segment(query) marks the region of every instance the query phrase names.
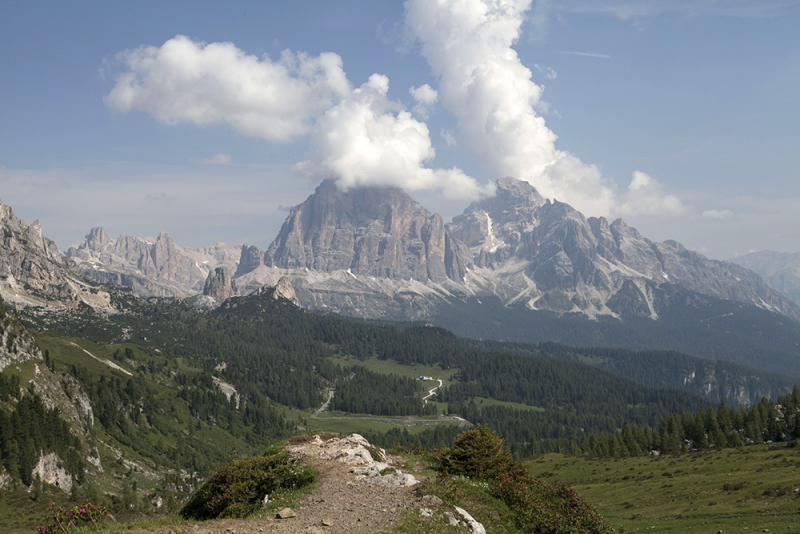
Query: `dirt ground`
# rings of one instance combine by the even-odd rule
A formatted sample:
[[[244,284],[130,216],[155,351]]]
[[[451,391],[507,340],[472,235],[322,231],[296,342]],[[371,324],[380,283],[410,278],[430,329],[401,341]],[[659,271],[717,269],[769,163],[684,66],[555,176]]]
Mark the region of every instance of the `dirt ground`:
[[[204,534],[293,533],[327,534],[352,533],[373,533],[388,532],[399,520],[402,512],[423,507],[422,495],[418,490],[419,486],[392,488],[368,485],[355,479],[351,466],[320,458],[312,454],[306,454],[301,445],[296,444],[290,448],[293,457],[316,468],[319,472],[317,488],[293,507],[296,517],[287,519],[243,520],[227,520],[160,528],[147,531],[139,530],[127,531],[127,534],[141,534],[156,532],[160,534]],[[397,457],[389,457],[392,464],[401,468],[404,459]]]

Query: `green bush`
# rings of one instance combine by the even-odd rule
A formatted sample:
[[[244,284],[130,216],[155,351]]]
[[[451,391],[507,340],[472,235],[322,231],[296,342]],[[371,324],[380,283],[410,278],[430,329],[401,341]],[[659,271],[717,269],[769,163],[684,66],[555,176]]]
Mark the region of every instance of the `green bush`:
[[[522,463],[513,459],[511,454],[504,446],[504,441],[485,426],[480,426],[476,429],[462,433],[454,439],[452,448],[441,450],[432,454],[438,469],[443,473],[441,482],[446,488],[452,475],[466,476],[485,481],[489,494],[503,502],[513,513],[515,526],[524,532],[555,534],[578,533],[592,534],[614,532],[613,528],[597,513],[595,509],[572,489],[564,484],[554,486],[530,476]]]
[[[439,464],[439,470],[450,474],[486,478],[495,478],[502,474],[511,466],[513,459],[511,454],[505,447],[505,442],[485,425],[479,425],[476,429],[464,432],[454,438],[452,448],[446,448],[433,455]]]
[[[290,460],[288,452],[279,447],[270,447],[263,456],[221,465],[209,478],[184,507],[181,511],[184,518],[205,520],[220,517],[234,518],[246,516],[259,508],[265,495],[271,494],[279,489],[294,489],[306,486],[313,482],[315,471],[309,466],[297,465]]]

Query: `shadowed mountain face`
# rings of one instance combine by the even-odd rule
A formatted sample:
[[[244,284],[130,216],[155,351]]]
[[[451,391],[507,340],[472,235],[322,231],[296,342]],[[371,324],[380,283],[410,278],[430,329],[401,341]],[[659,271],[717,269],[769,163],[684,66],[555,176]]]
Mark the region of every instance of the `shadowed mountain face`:
[[[341,192],[332,181],[324,181],[305,202],[292,209],[278,236],[263,256],[265,266],[289,269],[305,268],[328,273],[339,270],[348,270],[353,274],[396,279],[426,281],[461,280],[471,259],[466,247],[449,236],[441,216],[431,213],[403,191],[396,188],[366,188]]]
[[[783,253],[765,250],[731,258],[730,262],[738,264],[759,274],[770,286],[800,305],[800,252],[794,253]]]

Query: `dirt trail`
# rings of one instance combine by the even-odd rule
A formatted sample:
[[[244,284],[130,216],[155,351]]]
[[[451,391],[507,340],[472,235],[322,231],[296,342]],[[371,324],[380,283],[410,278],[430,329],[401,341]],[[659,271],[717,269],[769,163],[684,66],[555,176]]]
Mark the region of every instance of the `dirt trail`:
[[[357,533],[377,533],[390,531],[399,520],[403,512],[425,506],[417,486],[393,488],[369,485],[355,479],[352,466],[308,454],[300,447],[289,445],[291,455],[305,463],[312,465],[319,471],[318,484],[314,492],[291,507],[297,517],[286,519],[245,520],[228,520],[160,528],[146,531],[126,531],[126,534],[141,534],[157,532],[161,534],[195,534],[298,533],[322,534]],[[404,458],[391,456],[387,459],[395,466],[403,467]]]

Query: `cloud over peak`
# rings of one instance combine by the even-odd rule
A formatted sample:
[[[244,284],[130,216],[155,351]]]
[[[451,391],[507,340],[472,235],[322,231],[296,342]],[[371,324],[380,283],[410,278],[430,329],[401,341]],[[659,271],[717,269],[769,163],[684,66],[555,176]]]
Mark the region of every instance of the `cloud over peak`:
[[[115,79],[115,86],[103,100],[109,108],[121,112],[144,111],[160,122],[171,125],[186,122],[204,126],[227,123],[243,135],[262,138],[271,142],[285,142],[300,136],[311,136],[311,145],[305,160],[295,165],[294,169],[313,179],[334,178],[343,189],[363,185],[392,185],[410,190],[439,189],[448,197],[476,199],[485,189],[459,169],[433,169],[425,166],[435,155],[426,123],[417,120],[398,103],[388,100],[389,78],[375,73],[361,86],[353,89],[343,69],[341,57],[334,53],[323,53],[316,57],[284,50],[278,61],[246,54],[231,43],[201,43],[179,35],[159,47],[145,46],[118,54],[117,59],[125,68]],[[438,92],[426,84],[409,91],[417,103],[415,110],[424,119]],[[218,155],[203,162],[224,165],[231,161]]]
[[[186,122],[204,126],[226,123],[245,136],[262,138],[272,142],[285,142],[309,132],[317,115],[332,106],[334,101],[350,91],[349,83],[343,70],[341,57],[334,53],[323,53],[316,57],[284,51],[278,61],[248,55],[229,42],[205,44],[180,35],[167,41],[161,47],[145,46],[122,52],[116,58],[126,69],[115,78],[115,87],[103,100],[110,109],[123,112],[135,110],[145,111],[160,122],[171,125]]]
[[[627,192],[619,195],[614,182],[604,177],[596,166],[584,163],[573,154],[556,148],[557,135],[548,128],[541,113],[548,105],[542,100],[543,88],[532,81],[532,71],[522,63],[513,46],[520,37],[522,26],[531,7],[531,0],[476,0],[452,1],[409,0],[404,4],[407,30],[418,39],[424,56],[439,81],[439,102],[457,117],[459,145],[475,155],[484,173],[491,177],[512,176],[532,184],[546,197],[562,200],[591,215],[606,215],[636,212],[638,202],[646,206],[649,212],[674,213],[681,202],[675,196],[665,195],[656,181],[642,173],[635,174]]]

